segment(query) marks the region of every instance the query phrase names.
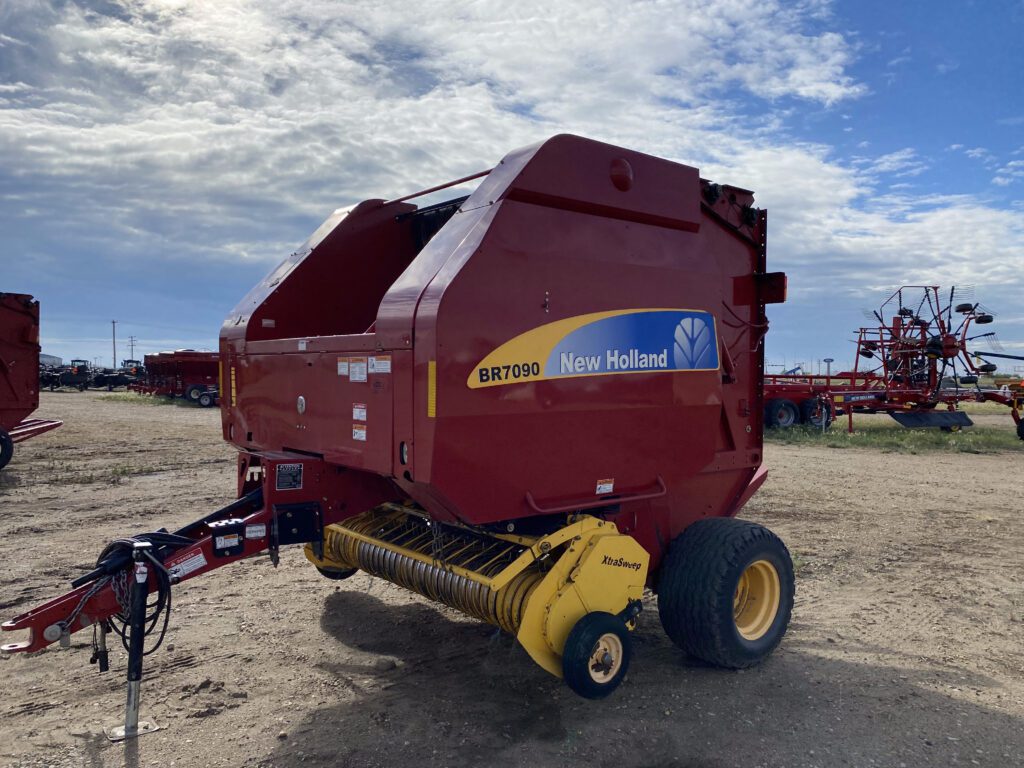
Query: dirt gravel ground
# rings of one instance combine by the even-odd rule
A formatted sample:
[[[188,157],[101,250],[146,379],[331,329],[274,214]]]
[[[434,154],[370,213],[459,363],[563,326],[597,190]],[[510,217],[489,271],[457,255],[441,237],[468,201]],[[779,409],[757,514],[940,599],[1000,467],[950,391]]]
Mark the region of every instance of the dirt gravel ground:
[[[672,647],[660,628],[653,596],[639,621],[633,665],[622,688],[605,702],[584,701],[534,665],[508,636],[363,574],[338,584],[319,577],[294,547],[275,570],[264,557],[231,566],[177,588],[170,634],[163,648],[147,659],[142,712],[163,728],[127,746],[108,743],[101,730],[123,718],[125,654],[117,647],[105,676],[89,665],[89,633],[74,635],[72,650],[0,658],[0,765],[21,766],[540,766],[908,766],[1023,766],[1024,762],[1024,553],[1021,455],[900,454],[771,445],[764,450],[771,478],[742,516],[771,526],[788,544],[797,562],[798,594],[791,629],[779,650],[758,669],[732,673],[706,667]],[[218,412],[184,407],[135,405],[91,393],[44,393],[39,415],[65,419],[64,428],[22,445],[0,482],[0,618],[9,618],[65,590],[67,581],[88,568],[110,538],[165,526],[173,529],[233,499],[234,453],[220,438]]]

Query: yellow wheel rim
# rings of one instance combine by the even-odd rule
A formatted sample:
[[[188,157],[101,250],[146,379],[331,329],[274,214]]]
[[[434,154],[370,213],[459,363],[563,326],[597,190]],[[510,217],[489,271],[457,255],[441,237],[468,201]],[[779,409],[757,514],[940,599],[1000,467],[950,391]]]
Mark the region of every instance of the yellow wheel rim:
[[[592,679],[598,683],[606,683],[613,679],[618,673],[623,661],[624,651],[622,642],[618,636],[612,633],[606,633],[599,638],[592,651],[588,664],[588,671]]]
[[[752,641],[762,638],[768,631],[777,616],[781,600],[781,587],[778,572],[772,564],[765,560],[759,560],[750,564],[742,573],[737,585],[734,597],[734,620],[738,631],[744,639]]]

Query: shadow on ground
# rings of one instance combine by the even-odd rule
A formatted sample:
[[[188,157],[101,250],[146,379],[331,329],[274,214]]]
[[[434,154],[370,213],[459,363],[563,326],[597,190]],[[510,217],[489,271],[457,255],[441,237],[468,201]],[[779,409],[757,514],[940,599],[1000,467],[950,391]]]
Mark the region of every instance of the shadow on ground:
[[[924,664],[890,653],[888,665],[864,660],[886,650],[805,641],[797,624],[778,652],[759,668],[738,673],[709,668],[685,656],[665,639],[654,611],[645,611],[636,633],[633,665],[623,686],[611,698],[593,703],[576,697],[562,683],[537,668],[511,638],[421,603],[390,606],[368,593],[341,590],[327,598],[321,624],[328,634],[344,646],[371,654],[368,664],[325,664],[324,672],[338,679],[339,703],[323,707],[290,729],[287,742],[255,764],[264,768],[291,768],[301,766],[553,766],[557,765],[749,767],[836,766],[1016,765],[1024,761],[1024,721],[940,692],[945,688],[997,687],[993,680],[967,678],[963,670]]]

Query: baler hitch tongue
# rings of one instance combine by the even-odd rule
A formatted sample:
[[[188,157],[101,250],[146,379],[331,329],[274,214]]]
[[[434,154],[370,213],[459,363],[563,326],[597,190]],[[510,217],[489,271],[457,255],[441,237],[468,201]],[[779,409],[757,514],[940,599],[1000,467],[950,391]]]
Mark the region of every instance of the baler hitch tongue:
[[[259,489],[171,534],[163,530],[117,540],[106,546],[98,559],[96,568],[72,582],[72,590],[0,625],[4,632],[28,631],[28,638],[0,646],[7,653],[36,652],[59,640],[64,647],[70,646],[70,634],[98,624],[117,633],[127,649],[130,614],[130,591],[139,576],[138,557],[144,566],[146,594],[156,592],[156,602],[145,617],[145,636],[159,630],[158,648],[168,628],[172,585],[264,550],[270,545],[265,533],[270,514],[262,505],[262,490]],[[264,530],[264,536],[246,539],[229,551],[220,548],[212,533],[218,525],[242,513],[248,513],[237,525],[249,525],[248,530]]]

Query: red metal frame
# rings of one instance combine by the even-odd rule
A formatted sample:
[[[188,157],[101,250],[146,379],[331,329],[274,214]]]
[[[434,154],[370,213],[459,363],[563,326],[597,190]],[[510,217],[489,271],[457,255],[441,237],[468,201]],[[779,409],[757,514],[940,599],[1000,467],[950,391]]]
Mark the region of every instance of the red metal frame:
[[[45,419],[34,419],[30,418],[26,419],[9,431],[9,434],[13,443],[18,443],[52,430],[62,426],[63,422],[59,420]]]

